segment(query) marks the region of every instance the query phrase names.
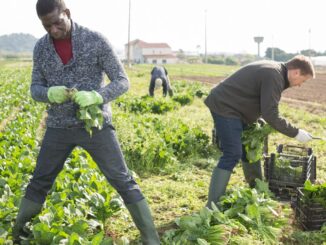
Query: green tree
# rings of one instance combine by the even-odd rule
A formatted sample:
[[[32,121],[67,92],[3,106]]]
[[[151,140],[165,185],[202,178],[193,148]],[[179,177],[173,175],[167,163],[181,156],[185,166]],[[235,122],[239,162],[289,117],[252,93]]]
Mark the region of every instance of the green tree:
[[[314,50],[312,49],[307,49],[305,50],[301,50],[301,54],[307,56],[312,57],[320,55]]]
[[[229,56],[227,57],[226,57],[225,61],[225,65],[237,65],[240,63],[238,61],[235,57]]]
[[[290,59],[296,55],[297,54],[288,53],[278,48],[274,48],[274,60],[277,61],[286,61]],[[267,58],[272,59],[272,52],[273,48],[270,48],[270,47],[266,49],[265,56]]]
[[[210,64],[224,64],[224,57],[222,56],[210,56],[207,58],[207,62]]]
[[[183,49],[179,49],[177,53],[177,58],[180,60],[184,60],[185,58],[186,57],[184,52]]]

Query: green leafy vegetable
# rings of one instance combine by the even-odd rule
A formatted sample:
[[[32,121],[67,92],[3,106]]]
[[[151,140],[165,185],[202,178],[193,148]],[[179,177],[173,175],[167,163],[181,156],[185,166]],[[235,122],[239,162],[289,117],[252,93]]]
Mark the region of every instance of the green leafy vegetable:
[[[326,209],[326,183],[320,184],[313,184],[309,181],[311,180],[307,180],[304,185],[303,191],[304,195],[304,202],[307,204],[317,203],[323,205]]]
[[[271,133],[276,131],[267,124],[261,125],[260,123],[256,122],[251,125],[245,130],[243,131],[242,136],[242,142],[245,147],[245,148],[247,159],[250,163],[254,163],[260,160],[262,156],[263,152],[264,142],[265,138]]]
[[[85,123],[85,128],[88,133],[92,136],[92,128],[102,129],[104,119],[103,116],[102,111],[99,106],[100,105],[92,105],[84,107],[80,107],[77,112],[77,118],[81,120]],[[71,88],[66,90],[70,99],[72,99],[73,98],[75,93],[79,91],[75,88]]]
[[[103,125],[103,116],[102,111],[99,107],[98,105],[89,105],[91,106],[83,107],[79,108],[79,109],[77,112],[77,117],[85,123],[85,128],[88,133],[92,136],[92,130],[93,126],[95,128],[101,129]]]

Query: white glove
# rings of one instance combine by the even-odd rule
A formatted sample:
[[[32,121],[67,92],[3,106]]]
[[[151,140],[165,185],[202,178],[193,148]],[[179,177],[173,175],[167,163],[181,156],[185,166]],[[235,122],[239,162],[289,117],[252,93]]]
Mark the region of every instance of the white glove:
[[[156,90],[160,88],[161,88],[163,82],[161,78],[157,78],[155,81],[155,88],[154,89]]]
[[[312,136],[307,132],[305,130],[299,129],[298,133],[295,137],[295,139],[303,143],[305,143],[311,140],[312,140]]]

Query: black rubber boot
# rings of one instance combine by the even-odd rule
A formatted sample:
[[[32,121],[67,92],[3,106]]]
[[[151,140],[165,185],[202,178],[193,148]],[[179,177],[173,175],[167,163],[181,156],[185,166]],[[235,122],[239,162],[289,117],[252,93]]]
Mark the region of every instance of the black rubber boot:
[[[25,198],[22,198],[20,205],[19,210],[14,227],[13,228],[12,234],[13,236],[14,242],[19,243],[20,239],[21,241],[20,236],[24,236],[25,237],[29,235],[23,229],[26,223],[30,221],[33,217],[40,213],[40,212],[42,208],[42,204],[36,203],[32,201]]]
[[[216,204],[219,200],[220,197],[225,194],[225,191],[230,178],[232,172],[216,167],[213,171],[209,188],[208,199],[208,203],[207,201],[206,207],[211,208],[211,204],[212,202]]]
[[[254,188],[256,184],[255,179],[257,178],[261,180],[262,180],[262,172],[260,160],[254,163],[250,163],[246,161],[242,161],[242,165],[245,178],[247,183],[249,184],[250,188]]]
[[[150,210],[145,199],[142,200],[134,204],[130,204],[126,205],[126,206],[130,213],[135,224],[139,230],[141,235],[142,244],[145,245],[158,245],[160,244],[159,237],[154,224]]]

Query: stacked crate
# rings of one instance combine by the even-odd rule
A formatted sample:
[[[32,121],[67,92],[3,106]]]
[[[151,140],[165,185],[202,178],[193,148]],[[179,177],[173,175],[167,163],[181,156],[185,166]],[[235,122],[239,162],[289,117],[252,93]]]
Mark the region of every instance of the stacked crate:
[[[270,190],[281,200],[290,200],[295,201],[296,199],[297,188],[303,186],[305,181],[308,180],[314,182],[316,178],[316,158],[313,154],[312,149],[298,146],[288,145],[279,145],[277,148],[277,153],[272,153],[268,156],[265,156],[264,167],[264,173],[266,180],[269,184]]]
[[[302,187],[301,187],[297,189],[297,200],[295,209],[295,213],[296,219],[299,225],[305,230],[320,230],[324,223],[326,224],[326,206],[313,200],[308,197],[310,196],[305,196],[304,192]]]

